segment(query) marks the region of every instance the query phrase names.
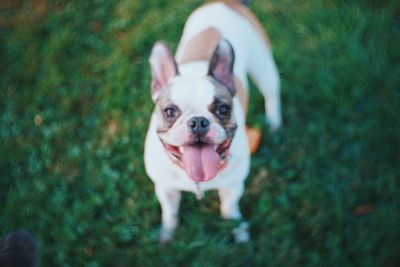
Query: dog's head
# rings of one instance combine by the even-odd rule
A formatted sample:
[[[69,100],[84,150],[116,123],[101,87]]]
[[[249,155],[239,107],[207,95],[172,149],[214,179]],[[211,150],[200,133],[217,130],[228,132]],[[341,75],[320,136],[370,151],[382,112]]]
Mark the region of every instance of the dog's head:
[[[189,177],[197,182],[208,181],[214,178],[219,172],[225,168],[228,162],[230,145],[237,127],[233,112],[233,98],[235,94],[234,76],[233,72],[234,54],[232,47],[228,41],[223,40],[218,45],[210,61],[208,74],[201,78],[193,78],[180,75],[176,63],[170,50],[164,43],[159,42],[154,45],[150,58],[152,74],[152,82],[151,86],[152,98],[156,106],[155,111],[157,119],[157,133],[169,156],[177,165],[184,169]]]

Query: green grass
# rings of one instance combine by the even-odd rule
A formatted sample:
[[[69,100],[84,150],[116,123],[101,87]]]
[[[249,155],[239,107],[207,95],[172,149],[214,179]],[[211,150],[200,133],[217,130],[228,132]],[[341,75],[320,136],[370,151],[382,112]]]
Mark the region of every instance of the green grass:
[[[49,1],[46,14],[30,16],[33,20],[0,27],[0,235],[19,228],[29,229],[38,239],[41,255],[41,266],[359,266],[367,267],[398,266],[400,262],[400,47],[400,5],[397,1],[327,0],[323,1],[255,0],[252,7],[271,37],[275,56],[282,80],[284,128],[274,135],[268,134],[263,115],[263,99],[253,87],[248,122],[264,131],[262,147],[252,159],[252,168],[241,204],[244,215],[251,223],[252,242],[245,245],[236,245],[228,238],[233,222],[224,222],[219,217],[217,195],[212,191],[199,203],[192,194],[184,194],[181,209],[181,225],[174,242],[167,246],[158,246],[157,241],[160,212],[151,181],[146,176],[143,165],[143,143],[152,107],[149,89],[149,68],[147,60],[151,47],[156,40],[163,39],[176,48],[185,19],[203,0],[166,1],[158,0],[145,1],[125,0],[63,1]],[[8,21],[15,13],[26,17],[29,13],[29,3],[17,8],[0,4],[0,15]]]

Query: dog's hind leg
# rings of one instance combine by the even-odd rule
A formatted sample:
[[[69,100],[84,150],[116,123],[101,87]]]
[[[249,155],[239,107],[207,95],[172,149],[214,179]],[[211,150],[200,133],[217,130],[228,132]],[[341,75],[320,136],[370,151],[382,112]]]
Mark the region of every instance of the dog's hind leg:
[[[282,123],[281,110],[280,85],[280,78],[271,50],[265,43],[258,40],[253,43],[251,51],[251,58],[249,68],[249,73],[251,77],[264,97],[265,101],[265,107],[266,117],[272,131],[274,131],[281,127]]]
[[[240,225],[233,230],[233,234],[234,238],[237,243],[241,243],[249,241],[250,237],[248,231],[248,223],[243,221],[242,222],[242,217],[239,206],[239,202],[242,195],[244,191],[244,187],[243,183],[239,183],[241,184],[235,186],[235,187],[219,189],[218,191],[221,203],[220,208],[222,217],[225,219],[231,219],[240,221]]]
[[[160,203],[162,212],[162,222],[161,226],[159,239],[160,243],[167,243],[173,239],[174,232],[177,227],[179,223],[178,212],[179,214],[179,208],[181,193],[179,190],[173,188],[169,188],[157,185],[155,189],[157,197]]]

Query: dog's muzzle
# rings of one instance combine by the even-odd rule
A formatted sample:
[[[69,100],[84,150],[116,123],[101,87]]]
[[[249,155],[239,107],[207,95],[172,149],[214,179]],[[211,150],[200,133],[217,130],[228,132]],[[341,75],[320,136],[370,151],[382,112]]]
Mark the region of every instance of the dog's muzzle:
[[[204,117],[194,117],[188,121],[188,126],[192,134],[189,141],[180,146],[175,146],[167,143],[160,139],[169,157],[176,165],[185,170],[185,171],[190,178],[196,182],[208,181],[216,177],[218,173],[222,171],[227,165],[230,155],[229,150],[233,137],[234,133],[221,143],[217,144],[213,143],[207,136],[209,129],[209,121]]]

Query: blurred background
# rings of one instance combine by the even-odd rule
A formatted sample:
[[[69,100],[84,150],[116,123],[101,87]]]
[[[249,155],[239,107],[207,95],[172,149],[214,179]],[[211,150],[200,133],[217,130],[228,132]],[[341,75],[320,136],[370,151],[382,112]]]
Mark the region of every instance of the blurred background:
[[[1,0],[0,5],[0,235],[21,228],[28,229],[37,237],[40,249],[41,266],[386,266],[399,266],[400,262],[400,30],[400,1],[348,0],[254,0],[251,9],[258,17],[270,36],[276,61],[281,74],[284,122],[284,129],[272,135],[268,133],[264,118],[263,99],[253,85],[248,124],[263,130],[262,146],[252,160],[252,167],[241,204],[244,215],[250,221],[252,241],[245,245],[235,245],[228,236],[233,223],[220,220],[217,194],[210,191],[200,203],[192,194],[184,194],[181,207],[181,224],[174,242],[167,246],[159,246],[157,242],[160,212],[151,181],[146,176],[143,165],[143,145],[152,106],[149,90],[150,77],[148,59],[151,47],[156,40],[163,39],[175,50],[186,18],[192,10],[204,2],[199,0],[162,1],[112,0],[77,1],[55,0]]]

